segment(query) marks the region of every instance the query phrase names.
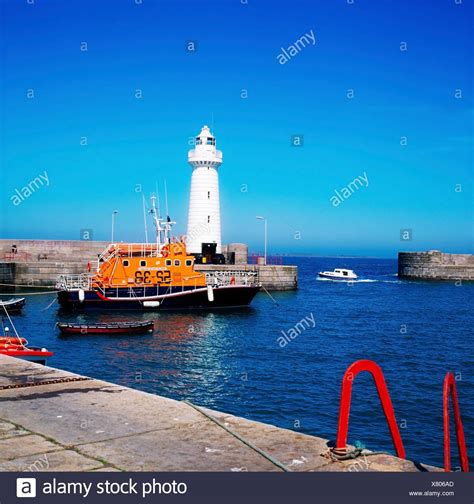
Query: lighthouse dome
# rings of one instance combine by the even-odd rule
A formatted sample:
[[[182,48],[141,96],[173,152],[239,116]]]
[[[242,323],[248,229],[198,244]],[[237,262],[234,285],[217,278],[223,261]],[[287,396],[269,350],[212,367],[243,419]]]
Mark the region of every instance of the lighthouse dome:
[[[210,131],[209,127],[206,125],[204,125],[200,133],[196,138],[196,145],[210,145],[215,146],[216,144],[215,138]]]

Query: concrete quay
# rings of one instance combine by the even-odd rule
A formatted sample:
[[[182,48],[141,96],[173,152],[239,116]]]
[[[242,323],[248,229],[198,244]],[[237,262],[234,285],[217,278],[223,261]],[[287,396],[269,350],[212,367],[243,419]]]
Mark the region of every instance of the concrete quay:
[[[368,455],[342,462],[335,462],[323,456],[328,450],[328,440],[307,435],[204,408],[200,411],[192,405],[99,380],[86,378],[67,372],[0,355],[0,471],[230,471],[378,471],[409,472],[441,470],[384,454]],[[211,415],[219,424],[205,415]]]
[[[474,281],[474,255],[470,254],[451,254],[443,253],[437,250],[422,252],[399,252],[398,257],[398,275],[400,278],[433,280]]]

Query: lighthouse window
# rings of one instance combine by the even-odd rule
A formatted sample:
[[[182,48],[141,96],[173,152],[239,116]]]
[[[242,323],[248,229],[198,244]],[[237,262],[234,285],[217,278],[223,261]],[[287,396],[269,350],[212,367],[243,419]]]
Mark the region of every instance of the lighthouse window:
[[[208,223],[210,223],[210,216],[208,216]]]
[[[208,137],[207,140],[207,145],[215,145],[215,139],[210,137]]]
[[[147,266],[146,265],[146,260],[141,260],[140,262],[140,266],[143,267]]]
[[[171,266],[172,264],[172,260],[168,259],[166,261],[166,266]]]
[[[192,267],[192,260],[186,260],[186,266],[190,267],[191,265]]]
[[[210,198],[210,191],[209,190],[207,195],[209,200]]]
[[[198,137],[197,136],[195,143],[197,145],[201,145],[202,143],[201,139]]]
[[[128,260],[124,260],[123,262],[123,266],[125,267],[129,266],[129,262]]]
[[[174,263],[174,265],[179,267],[180,265],[180,260],[175,260]]]

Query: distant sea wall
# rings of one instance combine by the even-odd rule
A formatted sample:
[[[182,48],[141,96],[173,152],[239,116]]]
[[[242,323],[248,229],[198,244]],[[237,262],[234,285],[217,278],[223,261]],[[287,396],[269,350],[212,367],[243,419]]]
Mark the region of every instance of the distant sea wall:
[[[470,254],[449,254],[436,250],[422,252],[399,252],[398,257],[398,276],[402,278],[441,280],[465,280],[474,281],[474,255]]]

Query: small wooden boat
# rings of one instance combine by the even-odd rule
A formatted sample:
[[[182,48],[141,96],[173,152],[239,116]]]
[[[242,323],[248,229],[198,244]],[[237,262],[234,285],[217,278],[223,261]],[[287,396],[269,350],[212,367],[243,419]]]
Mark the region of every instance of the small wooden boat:
[[[152,332],[154,328],[154,322],[150,320],[145,321],[129,322],[104,323],[86,324],[76,324],[72,323],[58,322],[57,325],[62,334],[115,334],[138,333]]]
[[[12,298],[8,300],[0,300],[0,308],[5,307],[10,313],[13,312],[20,312],[26,303],[26,299],[24,298]]]

